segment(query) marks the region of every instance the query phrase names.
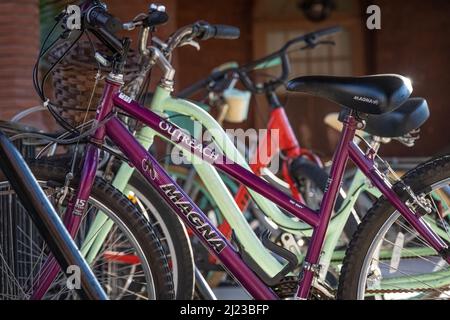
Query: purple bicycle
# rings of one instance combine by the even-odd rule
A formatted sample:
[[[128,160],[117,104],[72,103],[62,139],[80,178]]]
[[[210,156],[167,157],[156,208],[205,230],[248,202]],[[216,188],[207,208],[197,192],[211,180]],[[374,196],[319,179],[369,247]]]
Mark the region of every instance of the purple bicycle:
[[[175,182],[154,157],[140,145],[117,116],[119,112],[140,121],[163,137],[174,142],[181,148],[221,170],[249,188],[254,190],[294,216],[310,225],[314,229],[305,260],[297,281],[296,299],[309,299],[319,273],[322,248],[348,159],[354,163],[383,195],[364,219],[350,245],[344,260],[337,297],[343,299],[388,298],[396,294],[403,294],[413,298],[448,298],[450,257],[448,223],[448,183],[450,175],[450,156],[445,156],[431,160],[419,166],[393,185],[391,177],[378,166],[376,151],[369,146],[364,151],[352,141],[357,130],[363,130],[367,124],[380,134],[394,124],[396,132],[410,131],[420,115],[393,112],[408,99],[412,91],[410,79],[392,74],[357,77],[305,76],[290,80],[288,90],[322,97],[344,106],[340,115],[343,128],[333,159],[330,175],[320,208],[317,213],[229,159],[218,150],[207,147],[169,121],[140,105],[120,91],[123,81],[123,70],[130,42],[129,38],[119,39],[114,34],[115,19],[95,1],[86,1],[82,8],[84,28],[92,33],[114,53],[111,58],[112,70],[106,79],[106,85],[92,128],[83,134],[91,142],[86,150],[80,180],[67,206],[64,216],[69,231],[75,236],[95,185],[95,177],[100,149],[104,148],[105,139],[111,140],[121,151],[120,156],[143,175],[152,189],[159,194],[160,200],[169,206],[254,299],[278,299],[279,295],[271,288],[269,281],[260,275],[258,268],[245,257],[242,247],[236,248],[221,234],[210,220]],[[206,40],[210,38],[234,39],[239,36],[239,30],[233,27],[202,22],[186,27],[180,37],[172,40],[171,45],[175,47],[194,40]],[[158,88],[159,92],[169,96],[173,88],[174,72],[162,51],[152,46],[152,60],[165,71]],[[54,258],[49,257],[45,264],[45,277],[33,293],[32,298],[42,298],[52,284],[59,270]],[[278,249],[272,244],[271,248],[288,262],[278,276],[285,276],[297,266],[296,261]],[[161,297],[170,299],[169,286],[156,286]],[[159,276],[152,269],[145,274]],[[133,259],[134,255],[126,254],[123,259]],[[141,298],[151,297],[146,293],[142,293]],[[157,268],[156,263],[145,266]],[[426,104],[422,111],[429,112]]]

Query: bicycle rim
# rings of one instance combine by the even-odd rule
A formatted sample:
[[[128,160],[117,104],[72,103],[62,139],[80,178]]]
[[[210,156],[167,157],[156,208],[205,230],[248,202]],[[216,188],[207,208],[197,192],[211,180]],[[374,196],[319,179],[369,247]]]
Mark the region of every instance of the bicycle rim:
[[[404,219],[399,212],[394,211],[384,223],[374,238],[364,259],[358,283],[357,294],[358,300],[367,298],[374,299],[450,299],[450,267],[422,238]],[[436,232],[448,243],[450,239],[449,218],[449,195],[448,184],[450,179],[445,179],[432,185],[427,197],[433,200],[433,204],[440,213],[441,217],[436,215],[423,217],[432,228]]]

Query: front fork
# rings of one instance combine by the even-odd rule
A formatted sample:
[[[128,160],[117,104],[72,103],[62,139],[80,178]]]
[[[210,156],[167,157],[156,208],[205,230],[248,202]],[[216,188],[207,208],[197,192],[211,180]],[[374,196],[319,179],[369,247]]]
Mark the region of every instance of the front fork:
[[[95,178],[98,161],[98,150],[96,146],[89,144],[87,148],[86,154],[81,177],[80,184],[77,191],[75,199],[70,199],[64,215],[63,222],[72,238],[75,238],[82,220],[82,217],[85,211]],[[33,300],[38,300],[42,299],[55,279],[60,270],[60,268],[54,256],[50,255],[45,262],[40,276],[37,281],[37,285],[34,289],[31,298]]]

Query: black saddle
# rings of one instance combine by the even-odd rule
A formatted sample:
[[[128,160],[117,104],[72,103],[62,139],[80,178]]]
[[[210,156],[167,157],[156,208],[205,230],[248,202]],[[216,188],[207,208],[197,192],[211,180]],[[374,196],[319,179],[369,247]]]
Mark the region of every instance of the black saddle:
[[[365,126],[363,130],[368,133],[375,136],[391,138],[400,137],[418,128],[428,119],[430,114],[426,100],[422,98],[410,98],[398,108],[392,112],[380,115],[365,115],[362,117],[365,121]],[[338,120],[343,122],[351,110],[347,108],[343,108],[339,114]]]
[[[412,89],[410,80],[402,76],[393,74],[384,74],[380,75],[375,75],[359,77],[318,76],[303,76],[290,80],[287,85],[287,90],[309,94],[325,98],[351,109],[368,114],[383,114],[394,110],[407,100],[411,93]]]
[[[392,112],[380,115],[368,115],[366,119],[366,124],[364,131],[376,136],[393,138],[402,136],[420,127],[430,116],[428,105],[426,100],[422,98],[410,98],[398,108]]]

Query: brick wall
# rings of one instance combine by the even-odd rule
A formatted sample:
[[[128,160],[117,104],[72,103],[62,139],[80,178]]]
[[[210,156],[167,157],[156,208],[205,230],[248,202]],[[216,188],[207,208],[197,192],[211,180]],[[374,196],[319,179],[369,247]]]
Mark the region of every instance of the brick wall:
[[[0,110],[0,120],[8,119],[22,109],[35,105],[39,102],[32,85],[32,70],[39,48],[39,13],[38,0],[2,0],[0,3]]]
[[[450,144],[450,134],[447,132],[448,128],[450,107],[448,101],[448,96],[450,81],[450,37],[448,33],[450,29],[450,1],[444,0],[433,0],[429,1],[415,0],[403,1],[379,0],[374,2],[380,6],[382,14],[381,23],[382,30],[368,33],[372,38],[373,55],[372,64],[372,71],[377,73],[390,72],[398,73],[409,76],[413,80],[414,96],[421,96],[427,99],[431,113],[431,117],[422,129],[422,138],[413,150],[402,147],[395,143],[384,148],[384,153],[397,156],[414,154],[420,156],[432,155]]]

